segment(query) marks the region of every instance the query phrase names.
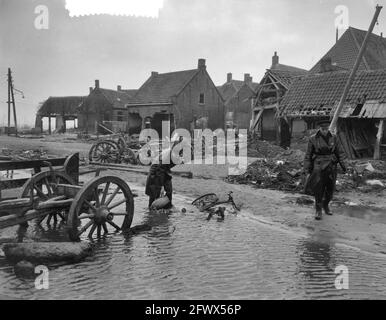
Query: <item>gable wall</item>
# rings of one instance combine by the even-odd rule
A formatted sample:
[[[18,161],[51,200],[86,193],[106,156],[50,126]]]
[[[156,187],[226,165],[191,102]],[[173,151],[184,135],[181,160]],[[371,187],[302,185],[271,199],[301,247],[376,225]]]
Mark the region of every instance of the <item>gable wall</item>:
[[[183,128],[190,130],[192,121],[193,121],[202,117],[208,117],[208,127],[213,130],[220,128],[224,128],[225,107],[221,97],[212,81],[205,70],[201,70],[186,87],[176,99],[176,101],[173,112],[174,114],[177,128]],[[201,93],[204,93],[205,97],[205,104],[199,104],[199,98]]]

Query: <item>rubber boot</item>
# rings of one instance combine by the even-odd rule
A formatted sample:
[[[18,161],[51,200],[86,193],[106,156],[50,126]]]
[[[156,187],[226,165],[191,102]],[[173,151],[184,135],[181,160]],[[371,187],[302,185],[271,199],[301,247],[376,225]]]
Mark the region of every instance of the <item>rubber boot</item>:
[[[324,207],[324,211],[326,215],[332,216],[333,214],[328,205],[325,205]]]
[[[315,214],[315,220],[319,220],[318,221],[322,220],[322,211],[321,210],[317,210]]]

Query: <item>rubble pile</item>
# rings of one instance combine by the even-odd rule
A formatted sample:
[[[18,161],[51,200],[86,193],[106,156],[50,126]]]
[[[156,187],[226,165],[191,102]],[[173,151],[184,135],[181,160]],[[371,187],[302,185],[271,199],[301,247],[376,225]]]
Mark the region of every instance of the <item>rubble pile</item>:
[[[283,151],[280,147],[281,153],[275,153],[273,157],[269,158],[269,157],[260,159],[251,164],[248,168],[245,174],[238,176],[228,176],[227,181],[232,183],[245,184],[251,184],[257,186],[255,187],[286,191],[302,191],[304,183],[305,177],[303,173],[302,166],[304,158],[304,152],[297,150],[289,150]]]
[[[13,150],[6,148],[2,148],[0,154],[0,160],[5,161],[13,161],[34,160],[41,160],[48,159],[48,156],[46,151],[42,149],[30,150]]]
[[[273,158],[278,155],[282,153],[284,149],[279,146],[275,145],[272,144],[266,141],[263,141],[255,139],[256,140],[249,140],[248,143],[248,157],[263,158]]]
[[[237,176],[229,176],[225,179],[231,183],[255,185],[258,188],[297,192],[303,192],[306,176],[303,171],[303,167],[305,152],[297,149],[291,149],[285,150],[279,147],[264,141],[256,141],[250,144],[256,149],[248,150],[248,155],[252,154],[259,159],[249,166],[245,174]],[[350,161],[350,167],[355,169],[347,174],[342,174],[338,169],[338,175],[336,189],[338,191],[348,191],[356,189],[366,192],[375,192],[386,189],[386,165],[384,161],[361,160]]]

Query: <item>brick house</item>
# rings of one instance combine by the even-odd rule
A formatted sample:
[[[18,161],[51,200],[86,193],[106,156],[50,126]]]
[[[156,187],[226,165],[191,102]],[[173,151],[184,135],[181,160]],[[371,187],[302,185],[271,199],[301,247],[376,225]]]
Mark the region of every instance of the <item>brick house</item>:
[[[78,110],[78,127],[80,131],[91,133],[96,133],[99,126],[98,132],[106,132],[105,128],[114,132],[128,132],[128,114],[126,106],[136,91],[134,90],[122,90],[121,86],[118,86],[116,90],[107,89],[101,88],[99,80],[95,80],[95,88],[90,87],[90,93],[89,95],[80,106]]]
[[[175,128],[182,128],[190,130],[197,128],[209,128],[213,130],[220,128],[224,128],[224,101],[220,93],[216,87],[207,71],[205,59],[199,59],[197,69],[165,73],[152,72],[150,77],[139,89],[130,101],[126,104],[128,115],[129,130],[139,130],[148,127],[155,129],[161,135],[162,121],[169,121],[171,133]]]
[[[252,109],[253,105],[252,102],[256,94],[260,84],[253,82],[253,78],[248,74],[244,74],[244,81],[236,80],[232,79],[232,73],[227,73],[227,82],[218,88],[225,101],[226,123],[229,128],[235,126],[240,129],[249,129],[252,116]]]

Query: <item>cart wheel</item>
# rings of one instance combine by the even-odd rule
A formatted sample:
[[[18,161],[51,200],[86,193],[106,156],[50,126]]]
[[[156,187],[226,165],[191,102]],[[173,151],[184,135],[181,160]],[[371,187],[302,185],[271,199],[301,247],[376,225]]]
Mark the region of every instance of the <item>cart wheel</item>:
[[[102,228],[104,233],[108,233],[109,226],[117,231],[129,229],[133,220],[134,208],[134,201],[132,193],[127,183],[120,178],[115,176],[105,176],[95,178],[86,184],[74,199],[69,211],[68,220],[69,236],[72,241],[78,241],[81,235],[89,229],[88,237],[92,237],[96,230],[99,238],[101,236]],[[116,225],[124,218],[120,227]]]
[[[132,150],[128,148],[126,148],[121,154],[121,159],[123,163],[127,164],[131,164],[135,165],[139,162],[137,162],[137,158],[138,158],[136,153]]]
[[[111,163],[117,163],[119,159],[119,151],[118,146],[115,142],[109,141],[104,141],[94,144],[91,148],[89,154],[89,161],[91,162],[95,162],[104,164]]]
[[[192,202],[192,205],[196,206],[197,208],[201,210],[203,208],[211,204],[216,203],[219,199],[217,195],[213,193],[212,193],[201,196]]]
[[[58,184],[67,184],[74,185],[76,184],[72,178],[65,173],[59,172],[44,171],[35,175],[31,178],[23,185],[21,193],[20,198],[29,198],[31,195],[31,189],[33,192],[34,198],[41,202],[60,196],[57,191],[56,186]],[[65,210],[60,211],[52,209],[53,211],[44,216],[39,220],[39,224],[43,222],[46,217],[48,217],[47,224],[50,224],[51,220],[56,224],[59,217],[62,221],[66,221],[66,214]]]

